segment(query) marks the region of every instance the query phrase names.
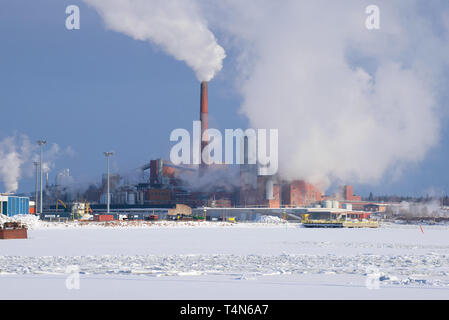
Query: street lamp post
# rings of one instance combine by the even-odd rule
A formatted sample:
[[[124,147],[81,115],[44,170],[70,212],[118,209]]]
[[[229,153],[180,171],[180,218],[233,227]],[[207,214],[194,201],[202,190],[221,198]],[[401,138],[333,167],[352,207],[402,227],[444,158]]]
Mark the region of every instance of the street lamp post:
[[[111,213],[110,212],[110,171],[109,158],[115,153],[111,152],[104,152],[105,157],[106,155],[107,161],[107,214]]]
[[[38,184],[39,168],[40,162],[38,161],[34,161],[33,163],[35,167],[35,175],[36,179],[35,184],[35,212],[37,215],[38,211],[38,187],[39,189]]]
[[[43,155],[43,146],[48,142],[45,140],[38,140],[37,142],[40,147],[40,165],[39,163],[40,169],[40,210],[39,210],[42,215],[43,209],[43,172],[42,168],[43,160],[42,161]]]

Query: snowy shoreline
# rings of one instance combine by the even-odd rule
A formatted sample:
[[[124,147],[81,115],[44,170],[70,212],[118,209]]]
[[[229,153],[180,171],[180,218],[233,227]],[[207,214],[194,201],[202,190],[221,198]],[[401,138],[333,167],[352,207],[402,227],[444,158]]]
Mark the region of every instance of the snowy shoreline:
[[[449,226],[435,225],[426,226],[412,225],[385,223],[378,229],[307,229],[296,223],[245,223],[201,222],[125,222],[117,224],[72,222],[62,223],[40,221],[32,218],[23,222],[29,225],[28,240],[0,240],[0,286],[9,288],[8,294],[0,294],[0,298],[78,298],[169,298],[175,296],[181,299],[193,297],[231,299],[238,289],[240,298],[308,298],[311,287],[313,297],[332,298],[331,291],[337,298],[342,295],[355,297],[392,298],[397,296],[440,298],[449,295]],[[65,288],[66,271],[69,266],[79,266],[82,288],[89,288],[85,294],[70,292]],[[366,279],[375,279],[380,285],[380,291],[368,290],[365,285]],[[200,290],[199,286],[204,287],[208,294]],[[139,296],[134,293],[134,288],[138,288]]]
[[[102,228],[115,228],[119,229],[124,228],[134,228],[138,229],[145,228],[259,228],[263,227],[276,228],[302,228],[301,222],[287,222],[277,217],[267,216],[262,216],[259,221],[231,223],[227,222],[213,222],[203,221],[199,222],[183,221],[167,221],[163,220],[159,221],[119,221],[105,222],[83,221],[52,222],[40,220],[37,216],[31,215],[22,215],[11,217],[0,215],[0,223],[10,221],[20,222],[31,230],[42,229],[89,228],[89,229]],[[444,222],[440,223],[419,223],[421,222],[408,223],[392,221],[387,221],[380,224],[380,228],[415,228],[420,226],[434,228],[449,229],[449,224]]]

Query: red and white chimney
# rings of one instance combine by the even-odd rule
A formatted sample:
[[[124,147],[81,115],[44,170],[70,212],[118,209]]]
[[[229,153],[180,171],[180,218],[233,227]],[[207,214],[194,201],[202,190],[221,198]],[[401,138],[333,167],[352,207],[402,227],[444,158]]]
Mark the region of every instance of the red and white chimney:
[[[207,168],[207,164],[203,160],[203,156],[202,158],[204,148],[208,145],[208,136],[204,134],[208,129],[208,82],[205,81],[201,83],[201,95],[200,110],[201,132],[201,138],[202,136],[201,145],[201,152],[200,157],[201,161],[200,168],[200,175],[204,174],[205,169]],[[203,142],[203,138],[207,140]]]

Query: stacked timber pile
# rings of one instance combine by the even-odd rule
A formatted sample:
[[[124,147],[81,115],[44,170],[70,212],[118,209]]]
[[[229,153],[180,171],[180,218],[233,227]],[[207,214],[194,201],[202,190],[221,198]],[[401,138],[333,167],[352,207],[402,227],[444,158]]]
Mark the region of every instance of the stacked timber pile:
[[[169,210],[168,215],[171,219],[175,220],[192,221],[193,221],[192,213],[192,209],[188,206],[187,205],[177,204],[175,209],[171,209]]]

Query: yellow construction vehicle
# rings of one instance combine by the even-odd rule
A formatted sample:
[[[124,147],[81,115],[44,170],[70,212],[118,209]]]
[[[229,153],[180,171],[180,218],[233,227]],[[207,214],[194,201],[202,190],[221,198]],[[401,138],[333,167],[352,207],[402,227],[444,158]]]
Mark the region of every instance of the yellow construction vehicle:
[[[232,223],[236,223],[236,221],[235,217],[229,217],[228,220],[228,222]]]
[[[56,203],[56,211],[58,211],[58,205],[60,202],[67,211],[67,206],[66,205],[63,201],[58,199]]]
[[[89,213],[93,212],[92,211],[90,208],[90,204],[87,202],[75,202],[72,207],[72,216],[73,220],[88,220],[89,217]]]
[[[372,220],[354,220],[348,219],[346,214],[340,214],[336,216],[323,219],[310,219],[310,214],[304,214],[302,221],[302,225],[307,228],[378,228],[380,224],[376,221]]]
[[[302,225],[307,228],[342,228],[343,226],[343,222],[342,220],[330,219],[310,219],[310,214],[305,214],[303,217],[302,221]]]

